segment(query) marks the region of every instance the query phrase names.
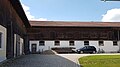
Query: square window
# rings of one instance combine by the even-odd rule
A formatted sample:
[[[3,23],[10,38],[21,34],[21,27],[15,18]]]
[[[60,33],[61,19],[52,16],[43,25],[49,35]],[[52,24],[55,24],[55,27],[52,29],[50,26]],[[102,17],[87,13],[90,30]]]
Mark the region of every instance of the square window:
[[[117,41],[113,41],[113,46],[118,46]]]
[[[71,46],[74,46],[74,41],[69,41],[69,45]]]
[[[89,45],[89,41],[84,41],[84,45]]]
[[[104,45],[103,41],[99,41],[99,46],[104,46]]]
[[[44,46],[45,44],[45,42],[43,41],[39,41],[39,46]]]
[[[55,46],[60,46],[60,42],[59,41],[55,41]]]

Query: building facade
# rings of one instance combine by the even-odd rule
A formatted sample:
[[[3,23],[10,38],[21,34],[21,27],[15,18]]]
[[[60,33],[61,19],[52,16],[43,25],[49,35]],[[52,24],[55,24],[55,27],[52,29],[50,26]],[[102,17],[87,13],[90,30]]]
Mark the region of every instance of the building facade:
[[[47,50],[51,50],[52,48],[69,47],[73,47],[77,49],[78,49],[84,46],[91,45],[96,47],[97,49],[97,51],[112,52],[118,52],[120,50],[119,37],[120,39],[119,33],[120,27],[120,23],[104,22],[71,22],[49,21],[30,21],[30,23],[32,27],[28,29],[27,28],[30,41],[30,46],[29,48],[31,52],[41,52]]]
[[[28,52],[26,51],[30,51],[27,48],[28,45],[27,44],[29,43],[27,37],[28,39],[26,29],[27,27],[31,27],[30,26],[29,22],[25,14],[19,1],[20,0],[0,0],[0,62],[6,59],[14,58],[15,57],[19,56],[23,54],[27,54]],[[25,48],[27,49],[24,49]]]
[[[99,51],[112,52],[116,52],[120,51],[120,23],[108,22],[73,22],[55,21],[28,21],[27,17],[26,16],[19,0],[0,0],[0,62],[6,59],[8,59],[20,56],[24,54],[29,54],[31,51],[32,53],[41,52],[46,50],[50,50],[53,48],[69,47],[73,47],[77,49],[83,47],[83,46],[92,45],[96,47],[98,52]]]

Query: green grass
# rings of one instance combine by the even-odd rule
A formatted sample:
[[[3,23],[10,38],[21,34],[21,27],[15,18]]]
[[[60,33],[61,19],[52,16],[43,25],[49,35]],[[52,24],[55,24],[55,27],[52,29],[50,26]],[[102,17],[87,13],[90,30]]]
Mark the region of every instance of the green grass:
[[[88,56],[80,58],[79,59],[79,63],[84,67],[120,67],[120,55],[99,55],[95,56]]]

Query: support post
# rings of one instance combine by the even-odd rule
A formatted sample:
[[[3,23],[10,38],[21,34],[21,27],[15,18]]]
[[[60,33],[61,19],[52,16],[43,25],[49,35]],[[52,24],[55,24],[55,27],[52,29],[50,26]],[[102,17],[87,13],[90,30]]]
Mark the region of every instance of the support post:
[[[27,34],[25,34],[24,37],[24,51],[25,55],[29,54],[30,53],[29,46],[29,39]]]
[[[7,26],[7,40],[6,51],[6,55],[7,59],[14,58],[14,37],[13,28],[12,21],[10,21]]]

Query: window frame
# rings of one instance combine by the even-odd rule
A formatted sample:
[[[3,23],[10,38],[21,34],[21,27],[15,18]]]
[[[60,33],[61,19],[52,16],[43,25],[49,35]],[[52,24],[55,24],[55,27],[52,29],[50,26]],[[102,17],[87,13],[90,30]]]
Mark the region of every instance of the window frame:
[[[45,46],[45,41],[39,41],[39,46]]]
[[[73,41],[69,41],[69,46],[75,46],[75,42]]]
[[[54,41],[54,45],[56,46],[60,46],[60,41]]]
[[[118,45],[117,41],[113,41],[113,46],[118,46]]]
[[[104,41],[99,41],[99,46],[104,46]]]
[[[84,45],[87,46],[89,46],[89,41],[84,41]],[[87,43],[86,44],[86,42],[87,42]]]
[[[87,46],[89,46],[89,41],[84,41],[84,45]],[[87,42],[87,43],[86,44],[86,42]]]

